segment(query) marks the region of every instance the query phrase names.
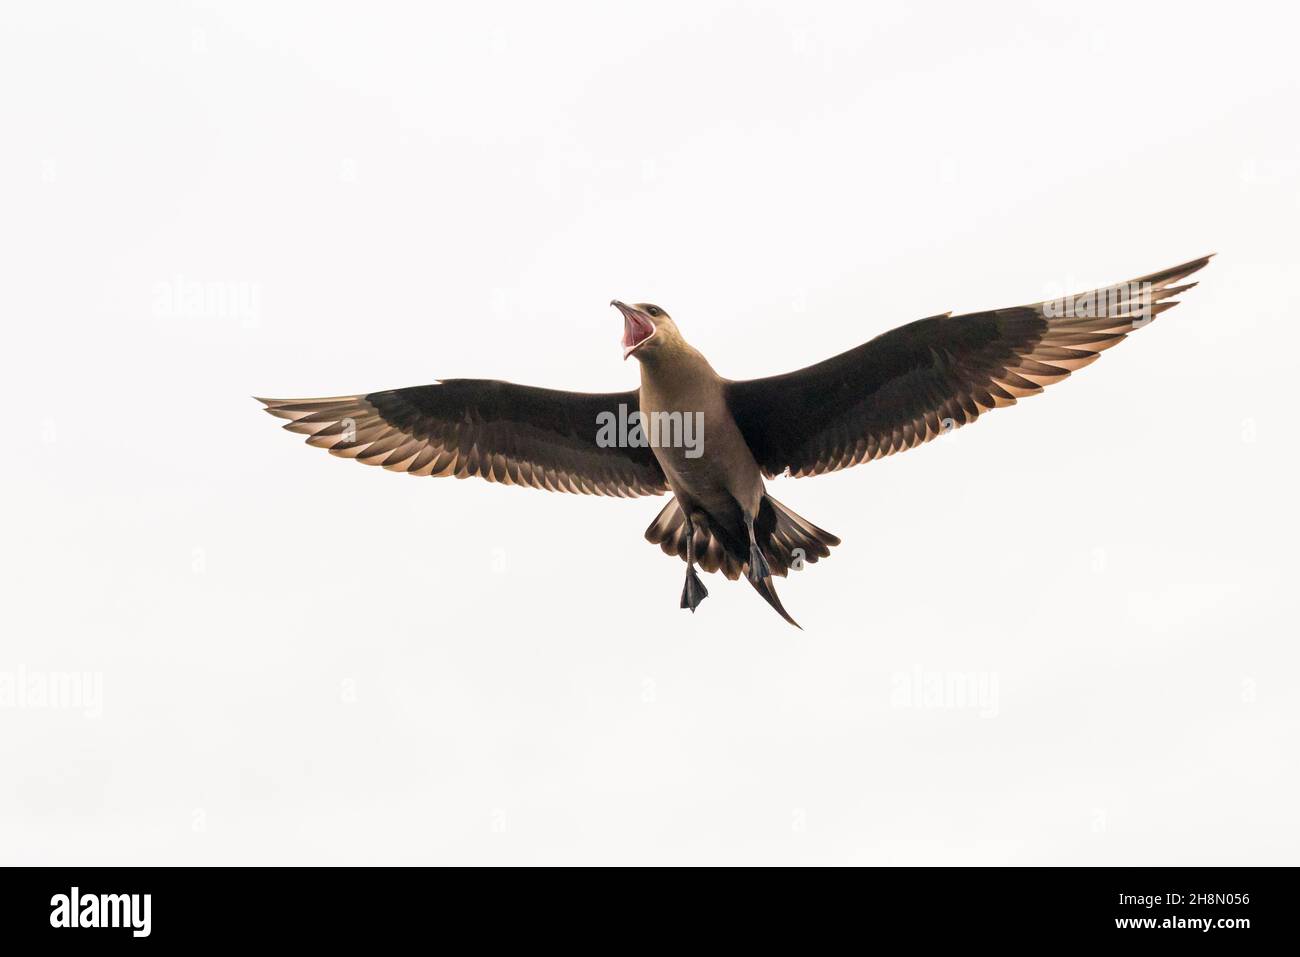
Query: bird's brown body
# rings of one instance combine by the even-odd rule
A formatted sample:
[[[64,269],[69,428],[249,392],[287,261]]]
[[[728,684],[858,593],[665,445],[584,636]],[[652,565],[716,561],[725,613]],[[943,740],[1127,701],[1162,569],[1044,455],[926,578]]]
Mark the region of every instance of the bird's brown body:
[[[677,354],[649,357],[641,364],[640,406],[643,418],[663,415],[696,416],[704,426],[702,455],[693,458],[685,444],[671,442],[651,447],[675,497],[689,514],[699,512],[718,514],[737,505],[755,515],[765,491],[761,471],[726,404],[725,382],[701,355],[688,345]]]
[[[414,475],[451,475],[567,492],[622,496],[673,494],[646,532],[647,539],[688,564],[681,607],[695,609],[707,594],[694,567],[735,579],[742,575],[791,625],[771,580],[825,557],[840,540],[782,506],[766,492],[765,477],[819,475],[915,447],[1063,379],[1176,303],[1171,297],[1196,284],[1175,285],[1207,264],[1205,257],[1136,280],[1058,300],[958,316],[937,315],[901,326],[845,353],[795,372],[747,382],[724,379],[681,335],[671,317],[655,305],[614,303],[625,317],[624,357],[635,356],[641,364],[641,388],[627,393],[572,393],[485,380],[447,380],[433,385],[320,399],[259,400],[291,430],[331,453]],[[645,422],[662,418],[699,424],[692,443],[673,433],[645,442],[607,441],[600,421],[631,408]]]
[[[791,564],[782,562],[767,540],[776,521],[774,500],[765,510],[766,490],[762,473],[727,404],[727,384],[700,353],[679,337],[675,330],[641,358],[641,383],[638,395],[643,421],[694,421],[700,423],[702,440],[698,449],[681,442],[652,442],[651,447],[674,499],[647,532],[647,538],[674,554],[680,550],[688,564],[688,578],[681,605],[693,611],[708,593],[693,571],[697,557],[708,555],[710,547],[719,555],[718,567],[736,578],[743,570],[759,594],[791,624],[796,624],[781,604],[770,580],[773,562],[784,576]],[[758,521],[757,547],[764,560],[751,555],[751,526]],[[676,520],[671,534],[660,530],[662,521]],[[839,541],[823,532],[825,546]],[[796,544],[816,549],[816,541]]]

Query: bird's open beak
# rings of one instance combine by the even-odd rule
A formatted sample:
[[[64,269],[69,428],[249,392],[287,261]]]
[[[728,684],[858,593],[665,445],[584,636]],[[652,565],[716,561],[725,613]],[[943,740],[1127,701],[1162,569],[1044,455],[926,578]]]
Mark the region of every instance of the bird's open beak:
[[[612,300],[611,305],[617,307],[623,315],[625,328],[622,343],[625,360],[655,335],[656,328],[648,316],[635,308],[617,300]]]

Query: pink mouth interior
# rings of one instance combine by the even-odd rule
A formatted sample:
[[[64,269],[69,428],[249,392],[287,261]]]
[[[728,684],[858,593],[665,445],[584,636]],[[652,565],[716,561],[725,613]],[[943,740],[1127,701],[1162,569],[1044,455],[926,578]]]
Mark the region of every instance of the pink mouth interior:
[[[655,330],[653,324],[637,313],[631,310],[624,312],[625,330],[622,345],[625,350],[633,349],[638,346],[652,336]]]

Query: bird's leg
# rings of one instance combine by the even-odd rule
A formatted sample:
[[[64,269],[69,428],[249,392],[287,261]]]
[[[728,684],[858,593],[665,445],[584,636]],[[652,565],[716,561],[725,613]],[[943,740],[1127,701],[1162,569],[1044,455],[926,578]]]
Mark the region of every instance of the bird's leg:
[[[686,577],[681,599],[681,608],[688,608],[693,612],[708,594],[707,590],[698,575],[695,568],[695,548],[694,525],[688,515],[686,521],[687,551],[686,559],[687,565]]]
[[[745,511],[743,517],[749,537],[750,551],[748,577],[752,584],[759,584],[766,578],[770,577],[771,573],[769,565],[756,541],[754,526],[754,517]]]

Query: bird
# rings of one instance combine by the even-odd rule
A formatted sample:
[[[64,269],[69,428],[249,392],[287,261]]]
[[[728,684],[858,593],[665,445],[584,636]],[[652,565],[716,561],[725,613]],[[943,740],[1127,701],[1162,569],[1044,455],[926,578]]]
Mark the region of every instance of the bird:
[[[789,624],[800,627],[779,599],[772,580],[826,558],[842,540],[785,507],[767,491],[768,479],[823,475],[917,447],[1061,381],[1176,304],[1175,297],[1198,284],[1182,282],[1207,264],[1213,254],[1132,280],[1043,302],[958,315],[944,312],[901,325],[839,355],[797,371],[751,380],[724,379],[684,337],[668,311],[653,303],[610,302],[623,317],[622,354],[640,364],[640,387],[612,394],[571,392],[482,379],[448,379],[401,389],[319,398],[257,399],[285,428],[331,454],[414,476],[452,476],[553,491],[619,497],[672,496],[645,531],[645,539],[686,564],[680,607],[694,612],[709,594],[696,569],[746,581]]]

